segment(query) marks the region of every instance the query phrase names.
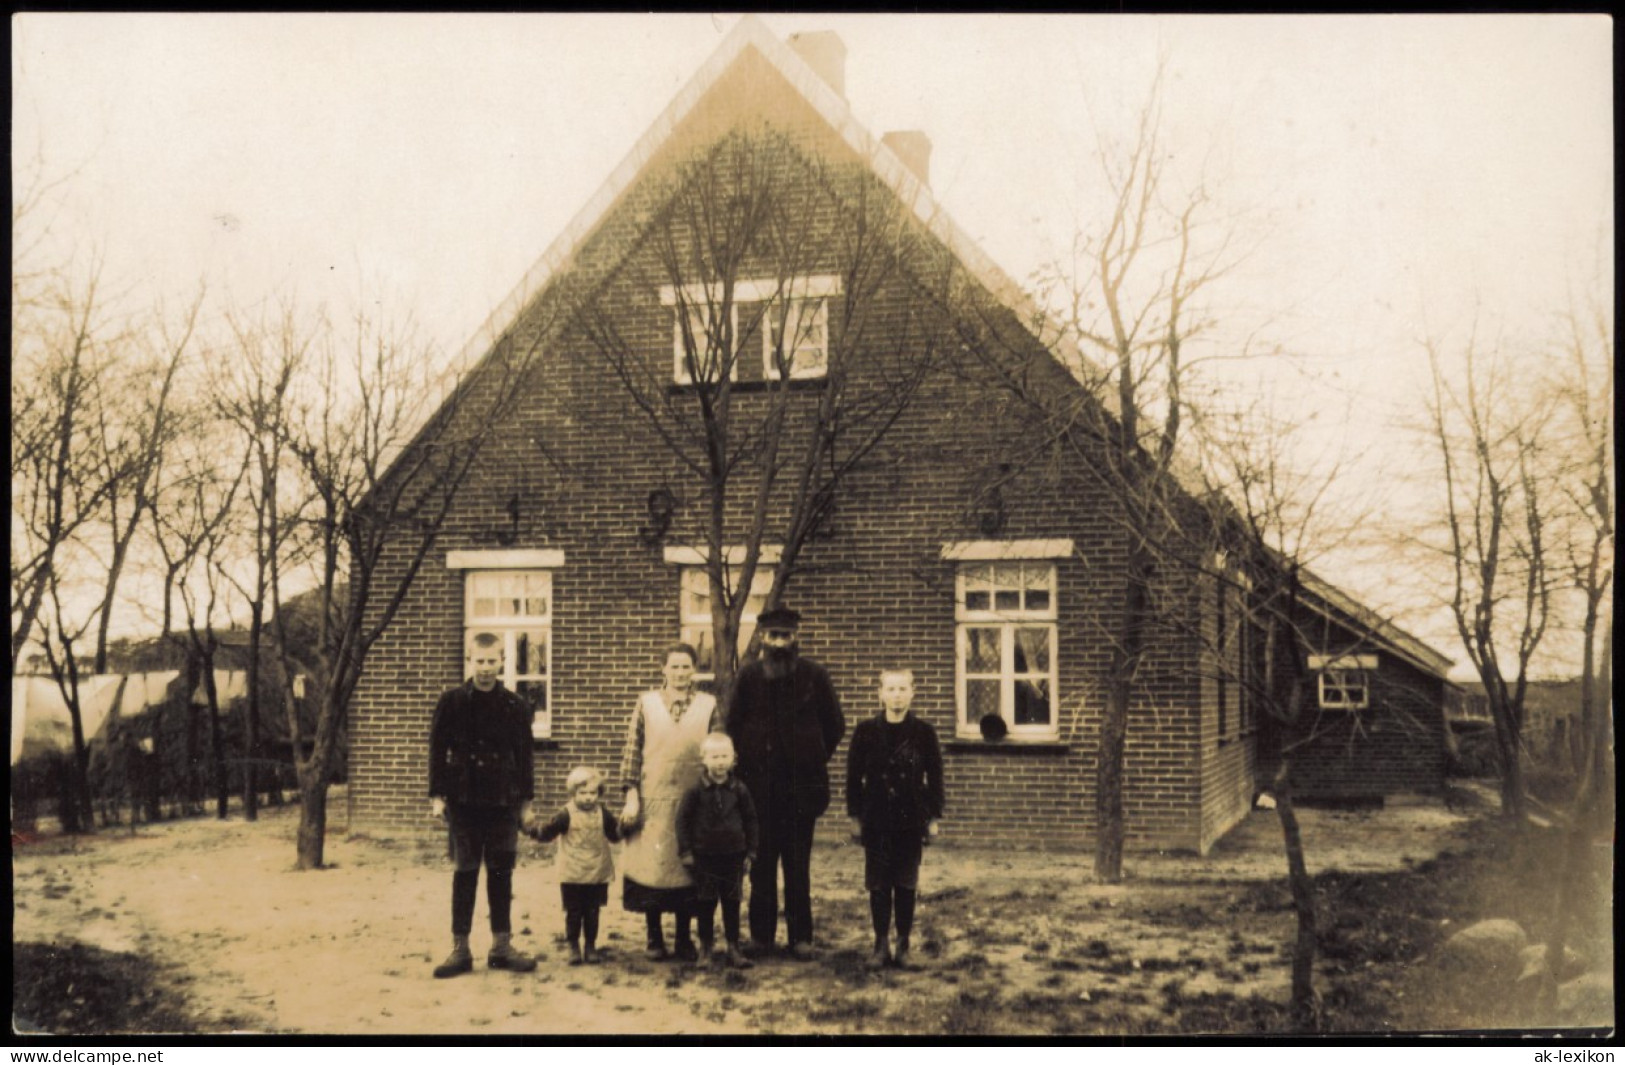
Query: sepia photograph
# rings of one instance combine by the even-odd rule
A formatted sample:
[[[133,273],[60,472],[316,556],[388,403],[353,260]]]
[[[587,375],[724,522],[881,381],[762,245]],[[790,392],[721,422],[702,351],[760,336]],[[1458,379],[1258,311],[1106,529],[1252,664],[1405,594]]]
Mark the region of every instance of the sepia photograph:
[[[13,13],[11,17],[11,1039],[25,1046],[322,1040],[764,1042],[1322,1040],[1614,1039],[1614,28],[1610,15],[284,14]]]

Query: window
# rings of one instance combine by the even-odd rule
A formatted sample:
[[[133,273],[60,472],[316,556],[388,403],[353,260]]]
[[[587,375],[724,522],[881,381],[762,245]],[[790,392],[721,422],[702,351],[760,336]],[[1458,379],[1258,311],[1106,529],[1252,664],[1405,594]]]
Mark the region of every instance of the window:
[[[694,302],[686,302],[674,312],[673,326],[674,381],[679,384],[693,384],[697,378],[690,373],[687,344],[685,340],[682,315],[686,312],[698,370],[698,380],[710,382],[719,380],[723,334],[719,308],[702,298]],[[738,306],[736,302],[729,307],[731,319],[727,335],[738,340]],[[736,379],[738,371],[737,360],[729,360],[729,376]]]
[[[680,571],[680,639],[696,648],[700,658],[696,665],[696,683],[706,690],[714,690],[715,672],[712,603],[708,572],[703,565],[684,565]],[[773,573],[772,568],[757,567],[741,619],[737,644],[741,651],[747,646],[755,631],[756,621],[771,588]],[[736,590],[737,572],[730,566],[727,575],[730,587]]]
[[[781,377],[777,359],[778,346],[782,338],[782,356],[789,369],[790,379],[823,378],[828,372],[829,341],[827,300],[820,297],[774,302],[770,316],[771,328],[764,331],[764,376],[771,381]]]
[[[1225,551],[1215,553],[1212,573],[1208,578],[1212,587],[1211,602],[1214,623],[1206,678],[1216,710],[1218,738],[1223,741],[1250,730],[1252,726],[1252,707],[1246,684],[1246,676],[1250,660],[1245,596],[1250,584],[1244,572],[1228,561]]]
[[[1347,655],[1339,657],[1310,656],[1309,668],[1318,672],[1319,708],[1326,710],[1361,710],[1369,707],[1369,672],[1377,667],[1377,657],[1373,655]]]
[[[740,354],[751,349],[759,332],[763,352],[762,380],[780,379],[776,353],[780,345],[792,379],[817,379],[827,375],[829,352],[829,298],[841,292],[841,279],[834,275],[811,275],[771,279],[744,279],[734,283],[727,322],[722,321],[723,287],[719,282],[660,287],[660,303],[673,309],[673,380],[680,385],[693,384],[684,327],[685,318],[695,352],[699,381],[717,381],[726,362],[730,380],[740,380]],[[721,351],[725,324],[734,346],[731,352]]]
[[[970,738],[982,735],[981,719],[990,714],[1002,718],[1012,738],[1052,739],[1058,734],[1056,686],[1056,569],[1053,563],[1036,561],[1004,561],[962,564],[956,579],[956,671],[958,711],[957,733]]]
[[[544,571],[479,570],[466,575],[465,650],[472,648],[475,635],[490,632],[503,640],[504,664],[501,679],[506,688],[517,693],[533,709],[532,732],[538,739],[551,736],[550,693],[551,663],[551,574]]]

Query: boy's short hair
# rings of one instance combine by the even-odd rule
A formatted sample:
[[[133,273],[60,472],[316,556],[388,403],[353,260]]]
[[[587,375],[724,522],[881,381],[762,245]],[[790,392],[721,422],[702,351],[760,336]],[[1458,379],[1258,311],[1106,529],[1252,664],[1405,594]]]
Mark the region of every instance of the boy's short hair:
[[[913,672],[911,668],[901,667],[888,667],[880,670],[876,681],[883,683],[885,678],[889,675],[896,675],[906,677],[911,687],[915,680]]]
[[[566,790],[571,795],[582,786],[592,786],[602,795],[605,785],[603,774],[595,767],[582,765],[573,768],[566,777]]]
[[[475,648],[488,648],[500,646],[502,637],[490,632],[478,632],[472,638],[470,652]]]
[[[715,748],[726,747],[730,754],[736,754],[734,742],[727,732],[708,732],[699,746],[702,753],[708,747]]]

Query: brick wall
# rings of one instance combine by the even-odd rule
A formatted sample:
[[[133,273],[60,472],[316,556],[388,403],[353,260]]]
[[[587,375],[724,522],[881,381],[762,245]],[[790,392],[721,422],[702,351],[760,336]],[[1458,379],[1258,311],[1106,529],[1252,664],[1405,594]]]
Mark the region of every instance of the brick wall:
[[[1373,799],[1400,792],[1436,793],[1443,787],[1445,755],[1442,712],[1443,682],[1388,653],[1379,654],[1379,668],[1372,676],[1368,709],[1357,711],[1311,711],[1312,739],[1294,753],[1293,784],[1295,794],[1306,799]]]

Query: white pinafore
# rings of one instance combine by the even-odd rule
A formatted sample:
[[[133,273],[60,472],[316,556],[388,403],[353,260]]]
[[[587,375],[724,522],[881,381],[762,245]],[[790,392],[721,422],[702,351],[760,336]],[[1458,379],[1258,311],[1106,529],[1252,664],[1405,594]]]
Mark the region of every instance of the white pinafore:
[[[638,708],[644,723],[644,745],[640,786],[641,828],[633,834],[623,850],[622,873],[629,879],[650,888],[683,888],[693,881],[679,859],[676,835],[676,811],[684,792],[698,780],[702,767],[699,748],[709,728],[716,704],[713,695],[694,691],[679,720],[674,720],[660,690],[642,693]]]

